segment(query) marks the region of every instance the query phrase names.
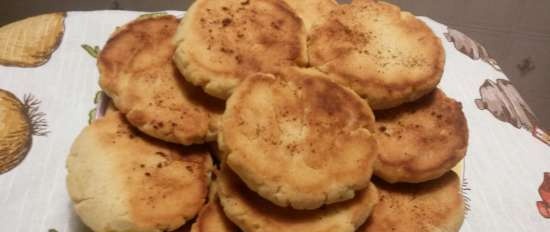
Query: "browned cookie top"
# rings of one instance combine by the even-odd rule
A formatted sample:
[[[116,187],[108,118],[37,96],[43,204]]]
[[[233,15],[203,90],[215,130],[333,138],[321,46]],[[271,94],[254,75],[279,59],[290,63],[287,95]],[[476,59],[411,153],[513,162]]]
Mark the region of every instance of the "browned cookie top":
[[[377,162],[375,164],[375,174],[389,182],[410,182],[415,183],[437,178],[453,168],[465,155],[468,142],[468,132],[467,123],[460,103],[448,97],[441,90],[437,89],[435,91],[416,101],[389,110],[375,111],[376,119],[376,130],[375,134],[379,145]]]
[[[238,84],[249,75],[255,72],[262,71],[267,72],[282,66],[299,66],[307,64],[306,39],[305,28],[303,22],[283,0],[234,0],[216,1],[198,0],[190,8],[186,14],[175,39],[178,46],[174,59],[180,70],[188,81],[200,86],[208,93],[219,98],[227,98]]]
[[[180,21],[173,16],[161,16],[135,20],[119,29],[114,34],[108,41],[98,58],[98,65],[100,73],[100,84],[102,88],[113,100],[115,105],[126,117],[130,123],[148,135],[170,142],[185,144],[202,143],[216,139],[219,115],[223,112],[223,102],[202,92],[201,88],[192,85],[183,79],[172,61],[172,57],[176,47],[171,42]]]
[[[341,4],[334,10],[320,23],[314,26],[308,38],[308,51],[311,65],[327,73],[333,74],[334,80],[351,88],[361,96],[367,99],[373,109],[385,109],[397,106],[403,103],[413,101],[434,89],[439,82],[443,72],[445,54],[439,38],[436,37],[429,27],[410,13],[401,11],[398,7],[382,1],[364,0],[357,0],[349,4]]]
[[[299,209],[312,209],[328,204],[353,198],[355,191],[368,186],[376,153],[376,143],[371,132],[374,127],[374,117],[366,102],[353,92],[327,79],[323,74],[312,69],[289,69],[277,74],[257,74],[246,79],[228,100],[222,123],[223,130],[218,141],[227,164],[239,175],[250,188],[277,205],[288,206]]]

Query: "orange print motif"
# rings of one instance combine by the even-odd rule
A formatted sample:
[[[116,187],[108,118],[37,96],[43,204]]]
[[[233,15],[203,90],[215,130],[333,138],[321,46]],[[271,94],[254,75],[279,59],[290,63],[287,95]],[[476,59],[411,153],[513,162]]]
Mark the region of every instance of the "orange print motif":
[[[546,218],[550,218],[550,172],[545,172],[543,181],[538,190],[540,195],[542,199],[542,201],[537,201],[536,203],[538,210],[541,215],[542,216]]]

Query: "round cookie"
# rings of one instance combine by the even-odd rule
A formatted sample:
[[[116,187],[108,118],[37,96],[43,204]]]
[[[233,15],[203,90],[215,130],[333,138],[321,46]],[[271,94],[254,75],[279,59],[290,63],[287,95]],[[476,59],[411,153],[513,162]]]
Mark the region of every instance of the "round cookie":
[[[220,133],[218,143],[228,165],[240,176],[250,189],[277,205],[284,207],[289,206],[296,209],[314,209],[326,204],[352,199],[355,192],[368,186],[377,152],[374,136],[371,132],[374,128],[374,117],[367,103],[352,91],[329,80],[321,73],[313,69],[288,69],[276,75],[259,73],[249,77],[236,88],[234,94],[228,99],[225,113],[222,118],[222,133]]]
[[[174,232],[191,232],[191,227],[190,223],[186,223],[185,225],[173,231]]]
[[[275,232],[286,231],[345,232],[353,232],[361,225],[365,222],[374,206],[378,201],[378,193],[374,184],[369,184],[368,188],[358,191],[355,197],[347,201],[333,204],[324,207],[320,209],[310,210],[296,210],[289,208],[283,208],[275,205],[249,190],[243,182],[227,167],[222,167],[221,175],[219,177],[219,193],[220,201],[227,216],[232,221],[244,231],[249,232]]]
[[[102,50],[98,58],[98,65],[100,73],[100,86],[113,100],[116,107],[125,114],[129,122],[140,130],[149,135],[165,141],[190,145],[216,139],[217,129],[220,116],[223,111],[223,102],[204,93],[201,88],[194,86],[183,79],[171,59],[176,48],[171,42],[180,21],[173,16],[160,16],[136,20],[117,30]]]
[[[241,230],[235,225],[226,217],[221,205],[217,196],[213,199],[202,208],[195,222],[192,227],[191,232],[240,232]]]
[[[335,0],[284,0],[297,14],[303,21],[308,32],[311,30],[312,26],[320,21],[330,13],[338,4]]]
[[[110,109],[104,118],[99,119],[83,130],[73,143],[67,162],[67,187],[76,212],[87,226],[97,232],[135,231],[148,232],[173,231],[195,216],[203,205],[207,196],[210,173],[212,169],[212,162],[206,149],[202,147],[185,147],[160,141],[146,136],[136,131],[126,122],[122,114]]]
[[[261,71],[269,72],[280,66],[305,66],[307,62],[306,39],[305,27],[302,21],[290,7],[283,0],[232,0],[220,1],[196,0],[185,15],[174,40],[179,45],[173,59],[187,80],[203,88],[208,94],[224,99],[228,98],[232,91],[244,78],[253,73]]]
[[[458,232],[464,219],[465,209],[463,196],[460,192],[460,180],[454,172],[448,172],[447,174],[438,179],[423,183],[417,184],[389,184],[382,181],[376,181],[374,182],[378,188],[380,196],[380,201],[374,208],[368,220],[357,232],[377,232],[381,231],[404,232]]]
[[[431,93],[415,102],[409,103],[392,109],[381,111],[375,111],[376,119],[376,127],[375,134],[378,144],[378,158],[374,166],[375,175],[390,183],[399,182],[417,183],[437,178],[450,170],[465,156],[468,140],[468,131],[466,119],[463,112],[461,103],[448,98],[441,90],[437,89]]]
[[[421,21],[408,12],[403,12],[396,6],[381,1],[365,0],[356,0],[349,4],[341,4],[322,22],[313,28],[308,38],[308,50],[311,65],[327,73],[333,74],[336,81],[351,88],[362,97],[368,99],[372,109],[385,109],[416,100],[434,89],[440,81],[443,71],[445,55],[440,39]]]

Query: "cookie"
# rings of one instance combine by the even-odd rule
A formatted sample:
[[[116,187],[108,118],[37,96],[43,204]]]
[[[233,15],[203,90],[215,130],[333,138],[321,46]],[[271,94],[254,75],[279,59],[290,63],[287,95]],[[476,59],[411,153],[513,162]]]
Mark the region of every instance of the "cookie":
[[[64,22],[66,15],[64,12],[58,12],[56,13],[50,13],[31,17],[5,25],[0,28],[0,65],[27,67],[34,67],[39,66],[47,62],[60,43],[64,33]]]
[[[365,189],[357,192],[355,197],[347,201],[326,206],[320,209],[310,210],[296,210],[289,208],[283,208],[275,205],[249,190],[243,182],[228,168],[223,167],[219,179],[219,194],[221,203],[224,211],[229,219],[239,226],[243,231],[250,232],[308,231],[323,232],[354,232],[359,226],[365,222],[375,204],[378,202],[378,194],[375,186],[371,184]]]
[[[196,215],[204,203],[208,192],[209,176],[212,169],[212,162],[206,148],[202,147],[185,147],[156,140],[137,131],[128,124],[120,112],[109,110],[104,118],[99,119],[83,130],[73,143],[67,162],[67,188],[76,212],[87,226],[97,232],[138,231],[148,232],[171,231],[178,228]]]
[[[306,28],[306,31],[310,31],[313,25],[319,22],[335,8],[339,4],[334,0],[284,0],[296,13],[300,17],[304,23]]]
[[[465,155],[468,142],[468,133],[467,122],[460,103],[448,97],[441,90],[437,89],[431,93],[415,102],[405,104],[396,108],[380,111],[375,111],[376,119],[376,127],[375,134],[379,147],[379,154],[374,169],[375,174],[390,183],[399,182],[417,183],[437,178],[452,169]]]
[[[116,107],[123,112],[130,123],[146,134],[165,141],[189,145],[215,140],[218,128],[219,118],[223,110],[223,102],[204,93],[201,88],[195,86],[185,81],[171,60],[176,48],[171,42],[180,21],[173,16],[166,16],[151,17],[135,20],[117,30],[103,48],[98,58],[98,64],[100,75],[100,86],[113,100]]]
[[[432,91],[440,81],[443,71],[445,55],[440,39],[436,36],[427,25],[408,12],[401,11],[398,7],[382,1],[366,0],[356,0],[349,4],[341,4],[326,17],[324,21],[314,27],[308,38],[308,51],[311,65],[326,73],[330,73],[341,84],[351,88],[362,97],[368,100],[373,109],[385,109],[395,107],[404,103],[413,101]]]
[[[438,179],[419,184],[389,184],[382,181],[374,181],[380,193],[380,202],[375,206],[367,222],[356,232],[376,232],[381,231],[404,232],[458,232],[464,219],[464,202],[463,197],[460,192],[460,180],[454,172],[449,172]]]
[[[186,79],[196,85],[200,86],[209,94],[224,99],[230,96],[234,88],[248,76],[259,71],[268,72],[281,66],[303,66],[307,65],[306,36],[305,27],[302,21],[290,7],[283,0],[233,0],[219,1],[199,0],[194,2],[185,15],[174,40],[178,45],[174,58],[176,64]]]
[[[224,160],[244,181],[248,187],[273,203],[282,207],[289,206],[296,209],[314,209],[326,204],[352,199],[357,191],[368,186],[377,152],[375,139],[371,131],[374,127],[374,119],[371,109],[361,98],[352,91],[329,80],[321,73],[313,69],[287,69],[277,74],[258,74],[251,76],[235,89],[234,94],[228,99],[226,110],[222,118],[222,130],[218,142]]]
[[[240,232],[241,230],[226,217],[218,198],[217,191],[211,188],[211,194],[212,196],[209,202],[203,207],[198,215],[194,224],[193,224],[191,232]],[[213,190],[216,193],[212,193]]]

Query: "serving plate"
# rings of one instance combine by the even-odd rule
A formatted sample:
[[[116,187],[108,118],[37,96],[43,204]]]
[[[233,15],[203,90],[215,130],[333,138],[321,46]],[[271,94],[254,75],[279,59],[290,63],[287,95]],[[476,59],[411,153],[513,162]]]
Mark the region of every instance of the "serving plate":
[[[550,220],[538,211],[537,205],[550,208],[550,199],[541,199],[549,195],[542,186],[544,173],[550,171],[550,152],[547,133],[538,127],[534,116],[505,75],[483,47],[460,32],[425,17],[419,17],[441,38],[446,54],[445,74],[439,86],[451,97],[461,102],[466,115],[470,132],[468,152],[465,159],[454,169],[461,177],[464,195],[468,206],[466,218],[461,231],[546,231],[550,226]],[[145,13],[143,12],[115,11],[94,11],[90,12],[68,12],[65,21],[65,31],[60,44],[47,63],[35,68],[27,68],[0,66],[0,89],[10,92],[23,103],[25,96],[34,98],[34,104],[27,109],[39,114],[46,124],[42,126],[42,133],[33,135],[24,160],[16,167],[0,175],[0,231],[47,231],[52,228],[58,231],[88,231],[73,212],[65,185],[65,160],[73,140],[94,114],[96,106],[95,98],[99,90],[96,61],[93,55],[95,46],[101,47],[115,28]],[[185,12],[167,11],[181,17]],[[547,178],[546,185],[550,185],[550,174]]]

